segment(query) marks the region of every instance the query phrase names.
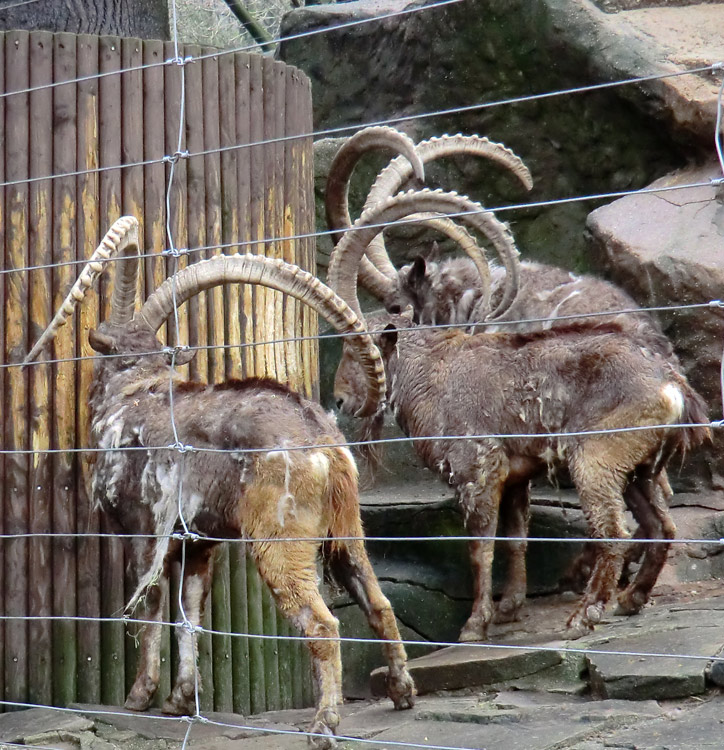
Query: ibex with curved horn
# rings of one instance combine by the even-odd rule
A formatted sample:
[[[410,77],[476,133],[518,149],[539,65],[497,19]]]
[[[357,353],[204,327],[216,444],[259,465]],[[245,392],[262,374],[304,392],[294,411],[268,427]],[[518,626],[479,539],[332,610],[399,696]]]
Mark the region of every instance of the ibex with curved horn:
[[[648,313],[640,311],[632,298],[615,285],[592,276],[578,275],[557,267],[533,262],[517,262],[518,255],[511,237],[504,267],[493,265],[487,267],[483,250],[464,228],[455,221],[442,216],[434,227],[458,244],[467,257],[447,258],[438,263],[427,249],[411,263],[396,270],[390,260],[380,234],[371,242],[359,270],[359,282],[383,303],[389,312],[399,312],[411,306],[414,321],[424,325],[471,324],[486,322],[485,331],[528,332],[570,325],[572,317],[611,311],[629,311],[604,317],[594,316],[587,321],[594,327],[605,322],[613,322],[631,336],[633,341],[665,358],[683,379],[683,372],[671,344]],[[455,135],[429,139],[417,144],[414,166],[407,148],[398,147],[399,155],[380,172],[365,202],[365,210],[372,210],[391,197],[420,171],[417,161],[425,165],[440,158],[477,156],[505,168],[526,189],[532,189],[532,177],[524,164],[510,149],[478,136]],[[350,178],[357,161],[373,148],[361,130],[342,146],[330,171],[327,194],[328,220],[331,228],[348,229],[351,224],[346,199]],[[581,576],[586,577],[592,566],[593,549],[588,545],[584,555],[574,562],[566,576],[578,586]],[[451,213],[469,212],[472,208],[469,199],[461,199],[457,207],[454,202],[446,210]],[[629,544],[626,556],[627,563],[638,559],[645,549]],[[665,471],[658,476],[662,491],[668,498],[672,494]],[[525,528],[525,519],[511,519],[510,536]],[[483,235],[489,238],[506,226],[489,223]],[[387,133],[387,146],[394,149],[394,135]],[[511,263],[517,275],[511,284],[509,277]],[[638,529],[635,536],[647,536],[647,529]],[[586,326],[587,317],[572,321]],[[515,299],[510,298],[511,286],[516,290]]]
[[[110,319],[89,334],[91,346],[103,356],[96,365],[90,396],[92,445],[99,449],[93,480],[93,495],[121,533],[139,536],[124,540],[140,582],[129,606],[144,598],[148,623],[142,635],[140,666],[125,706],[136,711],[148,708],[160,681],[160,621],[171,565],[184,554],[183,608],[190,625],[198,627],[211,581],[211,556],[218,539],[250,539],[249,548],[282,613],[290,618],[308,640],[319,702],[311,729],[318,747],[333,747],[341,693],[341,664],[338,626],[318,591],[315,560],[321,545],[330,571],[360,605],[383,644],[389,666],[387,692],[397,709],[410,708],[415,694],[393,612],[380,589],[364,549],[358,503],[357,468],[332,417],[318,406],[271,379],[254,378],[211,385],[185,381],[169,365],[190,360],[188,351],[163,351],[155,333],[179,305],[204,289],[231,283],[259,284],[288,293],[315,309],[340,332],[354,333],[346,343],[357,355],[368,389],[358,411],[360,416],[375,413],[384,401],[385,378],[380,356],[360,320],[326,285],[294,265],[253,255],[218,256],[187,267],[165,282],[136,312],[137,220],[125,216],[114,224],[69,294],[61,310],[26,360],[34,359],[68,317],[110,257],[120,253]],[[184,627],[178,628],[179,666],[175,684],[162,709],[171,714],[194,713],[196,680],[195,635]],[[175,533],[183,529],[199,536],[185,543]],[[175,440],[195,448],[180,453]]]
[[[595,326],[588,324],[527,334],[445,331],[416,327],[407,315],[376,314],[367,321],[381,350],[391,390],[388,401],[401,427],[409,436],[427,438],[413,444],[423,463],[453,485],[463,508],[469,532],[476,537],[494,537],[499,513],[526,519],[528,481],[560,464],[568,466],[593,538],[605,540],[628,537],[623,515],[625,499],[646,531],[656,539],[632,583],[619,596],[619,605],[630,614],[641,609],[665,561],[675,529],[662,494],[660,477],[672,453],[697,445],[709,435],[705,404],[666,358],[639,346],[616,321]],[[459,197],[433,191],[397,195],[362,216],[336,247],[329,264],[328,282],[357,311],[357,266],[369,243],[384,224],[420,210],[444,213]],[[567,622],[574,633],[587,630],[599,621],[616,588],[622,564],[622,545],[601,541],[586,591]],[[482,539],[471,544],[475,596],[472,613],[461,633],[461,640],[483,640],[493,615],[491,588],[492,541]],[[364,380],[349,350],[345,350],[335,380],[335,396],[342,411],[355,414],[362,402]],[[511,565],[523,567],[509,575],[498,612],[509,620],[525,599],[524,542],[512,542]]]

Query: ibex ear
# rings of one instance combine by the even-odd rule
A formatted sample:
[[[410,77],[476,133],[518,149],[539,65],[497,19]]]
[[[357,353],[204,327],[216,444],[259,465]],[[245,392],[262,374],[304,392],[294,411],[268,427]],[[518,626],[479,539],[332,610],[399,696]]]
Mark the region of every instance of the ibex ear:
[[[394,349],[397,342],[398,332],[396,326],[390,323],[383,330],[380,335],[379,343],[379,347],[383,356],[390,354]]]
[[[89,344],[93,350],[101,354],[106,355],[116,353],[115,343],[111,337],[101,333],[94,329],[89,329]]]
[[[425,258],[421,256],[417,256],[413,261],[408,277],[409,281],[412,285],[418,284],[425,278],[427,267]]]
[[[427,257],[429,262],[438,262],[442,254],[440,247],[437,241],[433,241],[430,251]]]

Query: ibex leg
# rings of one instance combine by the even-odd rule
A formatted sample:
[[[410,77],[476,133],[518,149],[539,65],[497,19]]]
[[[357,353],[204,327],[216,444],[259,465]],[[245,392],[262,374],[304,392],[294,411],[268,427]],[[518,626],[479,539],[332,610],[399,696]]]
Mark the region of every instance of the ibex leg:
[[[675,525],[669,513],[667,503],[662,492],[660,483],[653,477],[635,478],[625,491],[627,503],[643,530],[645,538],[668,540],[661,543],[646,543],[642,564],[633,581],[618,597],[619,612],[625,614],[635,614],[645,605],[662,569],[665,564],[670,546],[669,540],[674,539],[676,530]]]
[[[627,473],[616,465],[616,442],[609,445],[602,441],[591,440],[579,448],[569,463],[572,477],[578,491],[582,509],[589,525],[591,536],[595,539],[610,539],[627,538],[628,534],[623,513],[623,491]],[[616,588],[621,571],[623,552],[619,543],[602,541],[597,543],[597,553],[594,566],[582,598],[569,619],[568,626],[575,634],[581,634],[591,629],[602,617],[605,608]]]
[[[469,482],[459,489],[461,503],[466,519],[466,526],[471,536],[489,537],[485,539],[471,541],[469,545],[470,549],[474,595],[472,612],[460,633],[459,640],[463,642],[484,640],[487,634],[487,628],[493,618],[492,587],[492,567],[494,551],[494,538],[497,528],[499,506],[504,479],[500,481],[486,481],[476,484]],[[481,469],[480,476],[486,476]]]
[[[317,696],[317,711],[309,731],[318,735],[309,739],[315,746],[324,750],[335,747],[336,743],[333,736],[340,721],[337,706],[342,702],[341,679],[341,662],[338,623],[325,604],[318,589],[316,565],[317,545],[313,543],[286,541],[278,544],[252,545],[252,550],[262,577],[269,587],[281,612],[292,621],[307,639]]]
[[[383,647],[388,665],[388,673],[386,681],[387,694],[393,702],[396,709],[407,709],[414,705],[415,690],[413,681],[406,667],[407,658],[404,647],[400,641],[400,636],[395,616],[388,600],[383,594],[366,553],[363,542],[359,541],[353,541],[337,546],[328,553],[327,561],[335,579],[344,586],[354,600],[364,612],[371,627],[378,637],[385,642]]]
[[[161,644],[163,607],[168,594],[169,564],[170,555],[167,555],[162,572],[157,583],[147,588],[140,602],[143,606],[143,619],[148,622],[141,627],[140,637],[139,661],[135,680],[124,704],[126,709],[140,711],[148,709],[158,688],[160,679],[160,648]],[[136,572],[140,576],[153,559],[156,543],[148,540],[136,539],[125,544],[126,551]]]
[[[519,616],[519,612],[525,601],[527,588],[526,565],[527,540],[530,517],[529,483],[525,481],[506,488],[500,507],[500,526],[503,536],[518,538],[522,541],[503,541],[499,542],[507,557],[507,565],[506,578],[501,598],[498,604],[494,620],[499,623],[516,621]]]
[[[176,623],[179,654],[179,666],[175,684],[162,709],[164,713],[176,715],[191,715],[197,712],[196,695],[202,690],[197,665],[197,639],[196,628],[200,625],[211,585],[213,571],[212,556],[215,545],[195,542],[185,544],[185,558],[183,562],[183,576],[181,582],[181,601],[184,619]]]

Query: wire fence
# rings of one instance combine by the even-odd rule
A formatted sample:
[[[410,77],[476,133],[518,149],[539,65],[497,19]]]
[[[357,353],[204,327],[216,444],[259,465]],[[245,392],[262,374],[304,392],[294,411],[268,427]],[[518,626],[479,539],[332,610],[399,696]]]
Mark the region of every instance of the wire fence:
[[[161,254],[172,259],[172,292],[174,299],[174,317],[172,324],[178,342],[183,334],[179,322],[175,273],[178,269],[178,260],[183,255],[192,255],[208,250],[225,249],[224,245],[187,248],[176,247],[173,229],[170,222],[171,210],[170,204],[176,165],[182,160],[301,137],[335,135],[356,130],[367,125],[392,124],[413,120],[481,110],[488,108],[625,86],[669,77],[707,73],[720,73],[724,68],[721,62],[685,71],[662,75],[641,77],[532,95],[445,109],[350,126],[320,130],[298,136],[260,140],[190,153],[182,150],[185,106],[184,72],[187,66],[204,59],[205,55],[180,57],[177,31],[176,4],[171,2],[176,53],[174,58],[160,63],[132,67],[91,76],[95,80],[102,76],[119,75],[147,67],[175,65],[181,70],[178,147],[175,153],[159,155],[157,159],[132,162],[0,183],[0,187],[100,173],[104,171],[130,168],[155,163],[169,165],[166,187],[167,224],[166,229],[167,249]],[[338,445],[283,445],[277,449],[286,451],[313,450],[322,447],[351,447],[373,444],[439,440],[526,439],[569,439],[586,435],[605,434],[639,430],[686,428],[693,425],[667,425],[637,426],[608,430],[595,430],[582,432],[458,435],[454,434],[419,437],[384,438],[372,441],[346,441]],[[569,202],[613,199],[629,195],[724,185],[724,160],[721,143],[722,101],[724,86],[724,77],[719,92],[716,131],[714,137],[715,147],[722,169],[722,176],[707,181],[662,188],[647,188],[500,206],[488,210],[495,213],[535,207],[542,208]],[[171,367],[169,373],[170,425],[175,441],[170,445],[144,446],[119,446],[113,451],[173,451],[183,455],[191,452],[212,453],[254,453],[252,449],[221,449],[183,444],[179,439],[173,400],[176,358],[182,350],[222,349],[229,345],[212,344],[187,347],[166,347],[158,351],[150,351],[137,356],[151,356],[163,352],[171,355]],[[706,657],[690,654],[621,651],[602,649],[483,643],[470,646],[514,651],[523,650],[555,651],[576,654],[601,654],[648,658],[671,658],[713,661],[724,661],[724,657]],[[178,589],[179,622],[154,621],[154,623],[183,629],[193,634],[222,635],[241,639],[301,641],[303,636],[267,635],[221,631],[194,624],[191,615],[185,611],[182,586]],[[273,734],[315,737],[314,733],[280,730],[270,730],[242,724],[212,720],[201,711],[199,680],[196,672],[195,698],[196,710],[187,720],[188,726],[182,747],[187,748],[192,727],[197,723]],[[177,497],[178,516],[182,532],[165,535],[133,535],[133,538],[171,538],[186,543],[203,539],[210,542],[230,542],[246,546],[252,542],[248,539],[202,537],[190,530],[190,520],[184,517],[183,485],[179,481]],[[275,41],[291,40],[424,11],[431,11],[461,0],[443,0],[431,4],[380,15],[360,21],[292,35]],[[694,309],[711,310],[724,308],[723,300],[713,299],[707,302],[685,305],[646,307],[633,310],[621,310],[577,316],[561,316],[556,320],[648,312],[669,312]],[[518,541],[526,538],[505,536],[419,536],[393,537],[368,535],[366,541],[388,542],[408,541],[423,542],[454,542],[479,540]],[[9,449],[0,451],[0,455],[26,454],[30,455],[61,453],[99,453],[110,449],[87,447],[52,449]],[[127,624],[144,625],[148,620],[121,613],[117,618],[86,618],[74,616],[49,616],[41,619],[52,621],[70,621],[123,622]],[[321,236],[332,232],[316,232],[300,235],[266,237],[246,243],[236,242],[233,246],[256,245]],[[64,261],[57,263],[2,269],[0,274],[26,273],[64,266],[78,265],[85,261]],[[385,740],[385,745],[390,747],[423,748],[430,750],[475,750],[468,748]],[[321,336],[295,336],[262,341],[244,342],[245,347],[265,346],[317,339]],[[29,93],[47,88],[86,81],[86,76],[44,86],[30,87],[0,94],[0,98]],[[283,543],[303,541],[326,542],[331,540],[327,537],[275,537],[265,539],[254,539],[258,543]],[[671,542],[677,545],[724,545],[724,539],[694,538],[680,538]],[[59,538],[61,534],[45,533],[0,533],[0,540],[32,538]],[[582,543],[589,539],[578,537],[537,537],[526,540],[533,543],[565,542]],[[62,534],[66,538],[118,538],[124,536],[97,532]],[[600,541],[622,544],[657,544],[661,540],[608,538]],[[34,363],[38,365],[80,361],[95,358],[78,356],[47,359]],[[458,645],[450,642],[421,641],[404,639],[403,644],[442,647]],[[367,638],[339,637],[340,642],[380,645],[379,639]],[[339,735],[337,739],[363,746],[377,741]],[[31,616],[1,615],[0,621],[30,621],[38,618]],[[39,704],[0,701],[6,708],[32,708]],[[724,420],[713,420],[700,425],[716,430],[724,428]],[[510,326],[526,322],[543,324],[552,318],[538,318],[526,321],[509,321]],[[110,718],[122,714],[112,711],[93,711],[94,716]],[[20,363],[0,363],[0,369],[19,367]],[[181,560],[181,578],[183,582],[186,558],[184,553]],[[338,541],[360,540],[360,537],[336,537]],[[722,394],[724,403],[724,354],[722,364]],[[157,258],[159,253],[145,253],[140,258]],[[0,5],[0,10],[22,3]],[[451,328],[454,323],[430,328]],[[342,336],[355,334],[325,334],[325,336]],[[3,746],[14,747],[13,743],[3,742]],[[252,47],[243,47],[232,51],[243,51]],[[169,721],[179,721],[174,717],[165,717]],[[145,718],[141,713],[137,721],[142,722]],[[462,213],[449,215],[458,218]]]

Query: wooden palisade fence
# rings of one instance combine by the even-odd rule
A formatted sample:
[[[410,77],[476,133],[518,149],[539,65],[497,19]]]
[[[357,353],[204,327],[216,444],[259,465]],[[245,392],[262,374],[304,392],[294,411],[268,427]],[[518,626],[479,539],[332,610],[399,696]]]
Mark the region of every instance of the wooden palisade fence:
[[[177,152],[183,66],[162,63],[175,57],[173,45],[150,41],[47,33],[8,32],[0,36],[0,183],[0,233],[4,263],[0,293],[0,331],[5,366],[20,362],[50,318],[104,232],[121,214],[133,214],[141,220],[145,262],[144,295],[156,288],[172,270],[220,250],[212,249],[177,259],[160,254],[166,247],[166,191],[171,165],[162,158]],[[0,695],[8,702],[64,706],[73,701],[121,705],[135,673],[135,644],[120,616],[133,584],[124,577],[123,553],[117,539],[96,536],[107,529],[88,497],[92,455],[76,451],[88,445],[87,395],[93,361],[0,367],[3,440],[0,531],[7,536],[1,546]],[[212,56],[185,65],[186,103],[181,151],[191,155],[177,160],[169,200],[169,222],[176,248],[225,247],[225,252],[254,252],[282,258],[314,271],[313,240],[264,242],[257,240],[313,232],[312,139],[272,140],[312,131],[310,82],[298,70],[262,56],[237,53]],[[222,635],[201,637],[202,708],[245,713],[308,703],[311,699],[302,643]],[[183,307],[180,314],[181,343],[229,345],[316,333],[316,316],[275,292],[239,287],[214,290]],[[240,542],[221,548],[206,626],[222,633],[293,634],[276,612]],[[201,350],[190,367],[193,377],[217,381],[229,376],[271,375],[312,397],[316,391],[317,356],[316,341]],[[100,296],[90,295],[56,340],[54,356],[59,359],[92,355],[86,333],[107,313],[110,279],[103,277]],[[175,645],[167,631],[163,648],[163,675],[159,698],[168,694]],[[179,54],[197,56],[201,49],[186,47]],[[174,596],[167,619],[176,617]],[[67,536],[43,538],[44,531]]]

